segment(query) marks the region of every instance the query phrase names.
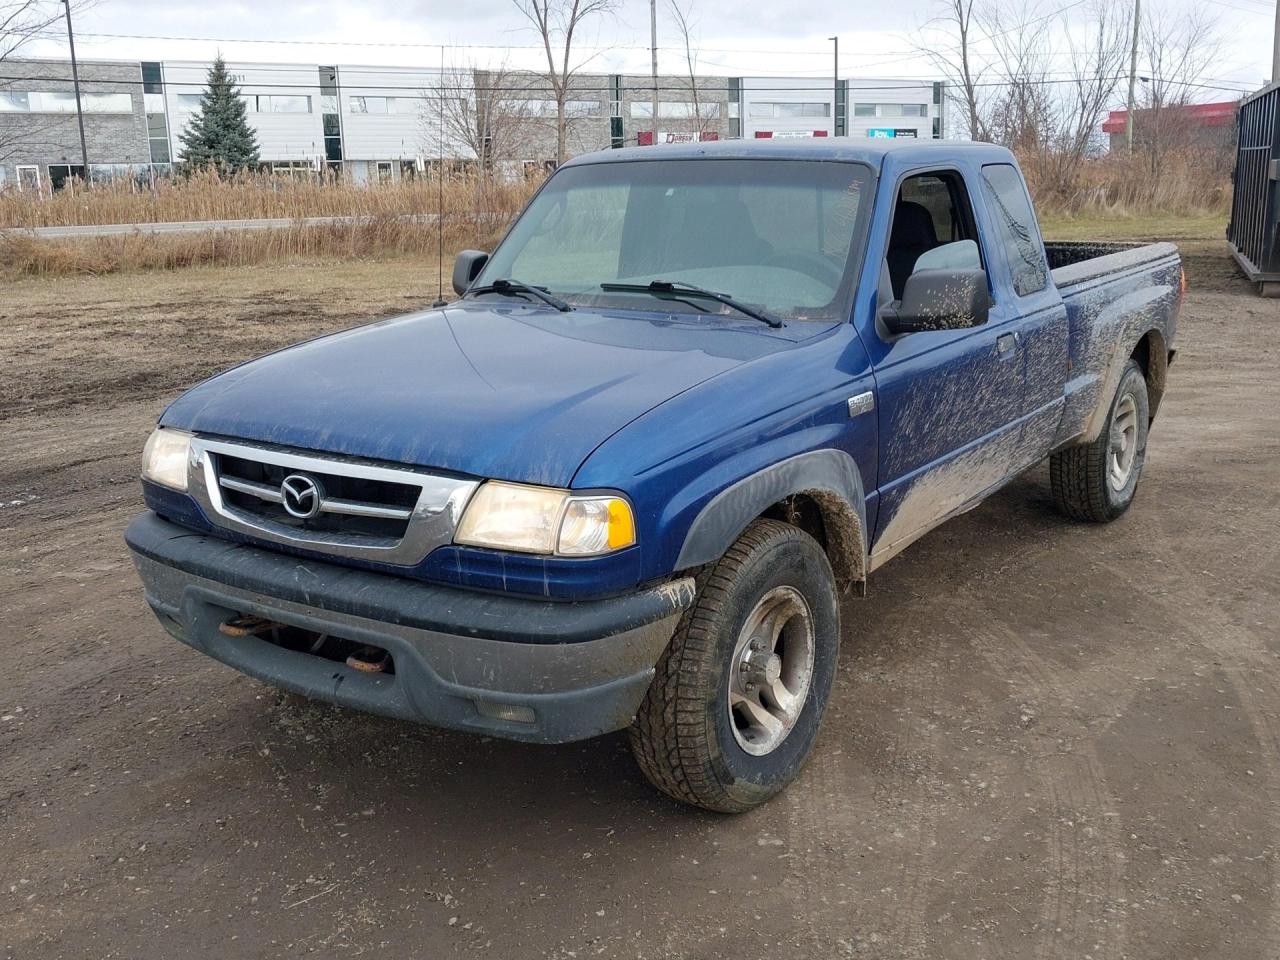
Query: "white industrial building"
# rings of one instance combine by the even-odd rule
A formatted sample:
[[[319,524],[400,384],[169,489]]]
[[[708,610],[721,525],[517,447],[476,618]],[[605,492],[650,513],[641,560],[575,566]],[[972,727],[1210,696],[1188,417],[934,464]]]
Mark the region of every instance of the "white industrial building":
[[[736,86],[740,99],[729,108],[740,116],[742,138],[850,136],[855,138],[880,137],[942,138],[944,129],[945,100],[942,83],[889,79],[853,79],[836,82],[831,78],[744,77],[728,79],[732,94]]]
[[[755,77],[699,77],[695,91],[687,77],[659,76],[659,118],[652,119],[653,86],[650,77],[618,74],[578,74],[571,92],[574,119],[570,143],[573,153],[646,142],[657,143],[700,139],[849,136],[944,137],[946,130],[943,85],[907,80]],[[340,172],[360,183],[399,179],[425,169],[441,146],[435,114],[442,73],[434,68],[232,62],[227,64],[247,105],[249,122],[257,133],[261,160],[275,170]],[[181,135],[201,100],[210,64],[196,61],[81,61],[91,177],[164,175],[182,156]],[[83,176],[70,97],[70,64],[60,60],[16,60],[8,63],[23,79],[11,81],[0,96],[0,130],[41,130],[0,163],[0,181],[22,189],[58,187],[69,176]],[[519,87],[523,129],[518,150],[529,155],[503,157],[513,169],[546,167],[554,156],[553,103],[545,81],[530,73],[508,80]],[[476,159],[470,151],[456,143],[445,150],[450,159]],[[469,74],[479,86],[491,82],[492,73]]]

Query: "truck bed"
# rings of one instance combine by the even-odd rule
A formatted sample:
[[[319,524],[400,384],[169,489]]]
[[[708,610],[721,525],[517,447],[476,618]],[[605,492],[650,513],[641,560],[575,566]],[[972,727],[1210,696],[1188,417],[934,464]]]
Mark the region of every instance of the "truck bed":
[[[1065,390],[1066,405],[1058,436],[1059,444],[1094,439],[1101,425],[1108,397],[1112,396],[1133,344],[1138,342],[1144,330],[1157,329],[1162,349],[1172,342],[1177,304],[1180,298],[1181,265],[1176,245],[1169,243],[1046,242],[1045,247],[1053,278],[1068,312],[1070,377]],[[1158,392],[1163,388],[1164,362],[1157,362],[1147,374]]]
[[[1054,284],[1065,294],[1068,289],[1102,277],[1132,269],[1151,265],[1177,254],[1177,247],[1171,243],[1153,243],[1086,241],[1052,241],[1044,244]]]

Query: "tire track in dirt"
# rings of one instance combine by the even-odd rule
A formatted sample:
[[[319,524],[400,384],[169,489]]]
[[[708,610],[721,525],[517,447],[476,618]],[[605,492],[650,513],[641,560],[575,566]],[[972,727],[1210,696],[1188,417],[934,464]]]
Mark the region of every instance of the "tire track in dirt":
[[[905,656],[905,667],[894,672],[896,712],[899,719],[880,750],[873,800],[879,806],[890,806],[897,811],[893,836],[874,838],[875,854],[901,863],[893,885],[872,893],[853,886],[852,895],[866,901],[887,897],[885,911],[876,914],[874,930],[846,930],[835,936],[821,917],[811,913],[806,919],[817,942],[852,952],[857,944],[889,951],[882,955],[911,960],[930,956],[927,908],[937,846],[937,827],[940,805],[947,800],[933,784],[941,761],[937,736],[929,731],[926,718],[936,713],[937,697],[943,681],[938,663],[919,650],[921,639],[914,637],[906,641],[916,652]],[[821,850],[821,859],[808,859],[797,879],[804,902],[815,903],[825,898],[833,886],[850,890],[847,857],[854,855],[846,841],[860,832],[851,819],[847,793],[848,772],[842,769],[843,749],[837,751],[828,726],[828,736],[807,765],[802,789],[788,790],[778,799],[786,803],[786,844],[791,850]],[[840,671],[832,697],[855,697],[860,678],[847,664],[852,655],[851,617],[845,617],[842,652],[847,667]]]
[[[974,636],[974,643],[983,657],[1018,689],[1024,701],[1019,707],[1032,724],[1045,714],[1079,729],[1062,732],[1072,743],[1067,752],[1058,751],[1029,759],[1031,770],[1049,807],[1045,821],[1048,864],[1052,865],[1038,922],[1035,949],[1027,955],[1043,958],[1092,956],[1096,960],[1126,956],[1127,933],[1121,901],[1126,892],[1123,863],[1114,852],[1121,848],[1121,833],[1116,814],[1116,799],[1106,787],[1106,778],[1096,747],[1097,728],[1081,715],[1078,698],[1097,688],[1098,675],[1112,672],[1110,663],[1095,664],[1083,670],[1068,670],[1042,654],[1016,631],[1006,625],[995,625]],[[1132,697],[1108,705],[1119,713]],[[1053,642],[1049,634],[1039,634],[1040,642]],[[1120,923],[1111,923],[1106,914],[1118,917]]]
[[[1266,919],[1267,943],[1280,945],[1280,871],[1275,864],[1280,848],[1280,706],[1280,682],[1277,678],[1277,659],[1258,633],[1235,622],[1220,607],[1221,599],[1208,589],[1204,571],[1205,557],[1180,555],[1170,564],[1165,565],[1164,576],[1170,588],[1166,596],[1149,595],[1149,601],[1169,611],[1170,616],[1180,621],[1193,640],[1215,656],[1215,667],[1226,678],[1259,745],[1258,757],[1269,810],[1271,869],[1270,909]],[[1273,539],[1269,544],[1259,539],[1253,546],[1254,570],[1280,570],[1280,548]],[[1185,607],[1195,608],[1195,619],[1185,615]],[[1117,575],[1124,573],[1117,566],[1106,564]]]

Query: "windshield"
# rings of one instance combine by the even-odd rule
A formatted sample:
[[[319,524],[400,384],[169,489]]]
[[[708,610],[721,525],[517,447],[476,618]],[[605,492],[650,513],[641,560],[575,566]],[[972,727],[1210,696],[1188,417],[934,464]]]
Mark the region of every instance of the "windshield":
[[[600,290],[600,284],[668,281],[693,285],[721,293],[786,320],[831,319],[840,315],[847,293],[851,257],[859,248],[870,203],[870,169],[858,163],[813,161],[692,159],[664,161],[610,162],[567,167],[556,173],[515,225],[476,281],[476,287],[507,277],[538,286],[576,305],[644,306],[645,294]],[[675,296],[664,296],[662,310],[733,315],[733,308],[704,298]]]

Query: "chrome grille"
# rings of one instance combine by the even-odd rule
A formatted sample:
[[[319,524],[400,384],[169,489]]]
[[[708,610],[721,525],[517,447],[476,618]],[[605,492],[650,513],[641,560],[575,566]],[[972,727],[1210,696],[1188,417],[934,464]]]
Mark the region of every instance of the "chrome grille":
[[[273,541],[323,553],[404,565],[417,564],[435,547],[451,542],[463,509],[478,482],[341,458],[312,456],[263,446],[195,438],[189,470],[189,490],[217,525]],[[305,502],[297,501],[297,489],[304,491]]]

